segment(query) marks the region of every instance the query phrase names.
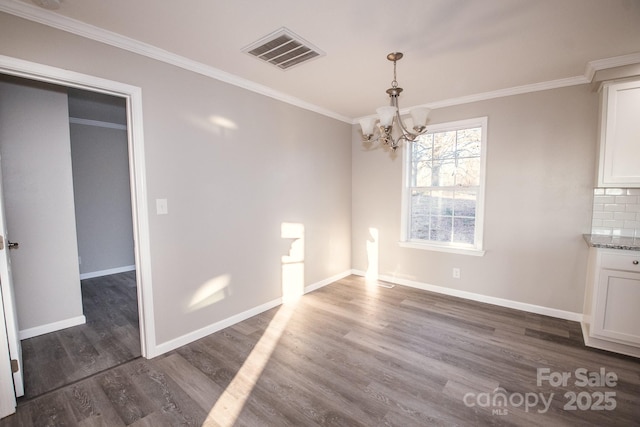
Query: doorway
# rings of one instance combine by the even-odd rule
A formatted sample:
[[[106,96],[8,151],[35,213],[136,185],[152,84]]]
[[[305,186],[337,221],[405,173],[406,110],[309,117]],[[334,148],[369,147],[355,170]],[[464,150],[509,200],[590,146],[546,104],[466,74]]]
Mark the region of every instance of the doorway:
[[[126,101],[122,98],[15,77],[2,77],[0,81],[1,133],[0,146],[3,168],[4,199],[8,236],[20,242],[20,246],[10,252],[23,357],[24,398],[32,398],[141,356],[138,320],[126,116]]]
[[[136,304],[140,314],[139,319],[140,342],[139,349],[142,356],[152,358],[156,353],[153,323],[153,310],[151,288],[148,212],[144,175],[144,152],[142,128],[141,92],[140,88],[81,74],[7,57],[0,56],[0,74],[25,78],[38,82],[43,81],[60,85],[69,88],[77,88],[120,97],[125,100],[126,106],[128,147],[131,185],[131,212],[133,220],[134,253],[136,273],[127,279],[135,282]],[[5,402],[13,401],[15,406],[15,397],[12,385],[3,383],[0,389],[0,398]],[[7,330],[6,338],[10,341],[18,337],[17,330],[13,331]],[[9,413],[4,409],[12,406],[8,404],[3,406],[3,416]],[[3,363],[2,374],[10,367]],[[5,309],[8,301],[4,301]]]

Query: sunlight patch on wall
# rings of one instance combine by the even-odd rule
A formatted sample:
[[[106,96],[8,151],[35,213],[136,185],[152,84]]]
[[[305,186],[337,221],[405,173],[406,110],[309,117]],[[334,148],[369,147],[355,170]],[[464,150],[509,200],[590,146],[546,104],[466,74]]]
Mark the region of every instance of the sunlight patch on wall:
[[[282,295],[283,303],[286,304],[298,300],[304,293],[304,225],[300,223],[281,223],[281,238],[286,239],[293,239],[290,247],[289,254],[282,257]]]
[[[370,226],[369,231],[369,238],[366,243],[366,249],[367,253],[368,265],[365,275],[366,284],[368,289],[377,289],[377,283],[379,276],[379,229]]]
[[[209,118],[210,122],[214,125],[220,128],[230,130],[236,130],[238,129],[238,125],[233,121],[227,118],[220,116],[214,115]]]
[[[228,274],[224,274],[209,280],[199,287],[191,299],[188,306],[188,312],[192,312],[214,304],[222,300],[229,295],[229,290],[228,288],[231,276]]]
[[[236,132],[239,128],[236,122],[228,118],[217,115],[212,115],[207,118],[199,116],[189,116],[185,118],[193,125],[200,129],[218,136],[229,136]]]

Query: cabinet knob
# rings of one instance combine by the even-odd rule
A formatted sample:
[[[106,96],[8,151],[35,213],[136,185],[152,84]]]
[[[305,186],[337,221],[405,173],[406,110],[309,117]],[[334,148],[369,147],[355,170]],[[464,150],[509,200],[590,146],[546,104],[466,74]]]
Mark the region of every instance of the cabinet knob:
[[[639,261],[638,260],[634,260],[632,263],[635,265],[638,265],[639,263]]]

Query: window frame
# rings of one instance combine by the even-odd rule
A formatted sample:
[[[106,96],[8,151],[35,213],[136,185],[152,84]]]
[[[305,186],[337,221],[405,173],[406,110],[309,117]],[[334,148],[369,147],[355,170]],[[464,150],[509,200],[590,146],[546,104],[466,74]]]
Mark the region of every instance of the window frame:
[[[410,186],[411,171],[409,146],[405,146],[403,150],[403,163],[401,217],[401,232],[399,245],[402,247],[478,256],[484,256],[484,225],[486,169],[486,156],[488,144],[487,137],[488,118],[487,116],[429,125],[427,134],[431,134],[446,131],[452,131],[476,127],[481,127],[480,173],[480,177],[477,195],[474,234],[474,244],[467,244],[451,242],[441,242],[419,239],[410,239],[411,209],[411,189],[415,187]]]

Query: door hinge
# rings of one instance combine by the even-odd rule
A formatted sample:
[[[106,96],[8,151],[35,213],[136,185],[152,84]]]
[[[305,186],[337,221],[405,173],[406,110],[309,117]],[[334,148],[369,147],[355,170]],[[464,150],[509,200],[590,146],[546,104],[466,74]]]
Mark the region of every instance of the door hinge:
[[[15,373],[19,371],[19,367],[18,360],[14,359],[11,359],[11,365],[12,373]]]
[[[4,238],[1,234],[0,236],[0,250],[3,250],[4,248]]]

